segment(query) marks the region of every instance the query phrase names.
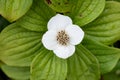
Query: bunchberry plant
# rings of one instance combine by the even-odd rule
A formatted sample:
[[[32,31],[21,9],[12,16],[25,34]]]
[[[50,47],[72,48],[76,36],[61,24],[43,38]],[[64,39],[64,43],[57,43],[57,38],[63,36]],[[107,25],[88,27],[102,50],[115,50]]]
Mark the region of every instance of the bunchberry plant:
[[[8,20],[10,24],[3,29],[0,34],[0,66],[3,72],[10,78],[14,80],[99,80],[101,76],[111,71],[115,66],[119,60],[120,56],[120,49],[114,47],[114,43],[120,39],[120,4],[119,0],[115,1],[105,0],[0,0],[0,12],[1,16]],[[117,74],[119,74],[118,71],[117,69]]]

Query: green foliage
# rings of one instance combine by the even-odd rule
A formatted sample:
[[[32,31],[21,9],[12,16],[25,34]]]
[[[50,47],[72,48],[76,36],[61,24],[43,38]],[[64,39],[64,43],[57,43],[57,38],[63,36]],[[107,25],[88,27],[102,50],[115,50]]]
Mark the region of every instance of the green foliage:
[[[71,11],[71,9],[75,4],[76,6],[76,2],[79,0],[73,1],[75,0],[44,0],[47,5],[55,11],[57,12],[64,13]],[[82,2],[82,1],[81,0],[81,2]]]
[[[74,23],[79,25],[82,26],[86,24],[87,24],[92,21],[97,17],[98,17],[103,10],[105,5],[105,0],[75,0],[77,1],[71,0],[45,0],[49,7],[53,9],[54,11],[62,13],[70,16],[74,22]]]
[[[64,80],[66,79],[67,71],[67,64],[66,60],[61,59],[55,56],[52,51],[49,51],[44,48],[42,48],[40,53],[38,53],[40,54],[36,56],[33,61],[31,67],[31,80]]]
[[[18,80],[25,80],[23,79],[32,80],[99,80],[101,74],[104,74],[109,72],[114,68],[118,61],[120,57],[120,49],[108,46],[113,44],[113,43],[120,39],[120,11],[119,6],[120,8],[120,3],[116,1],[109,1],[105,2],[105,0],[75,0],[77,1],[71,0],[33,0],[33,5],[31,7],[32,1],[32,0],[0,0],[0,11],[1,15],[11,22],[16,21],[16,22],[11,24],[8,26],[3,30],[1,29],[4,27],[1,23],[0,28],[2,31],[0,34],[0,59],[4,64],[5,65],[1,64],[1,68],[7,76],[13,79]],[[77,24],[78,25],[83,29],[85,33],[85,37],[81,44],[79,44],[76,48],[74,55],[67,59],[66,60],[58,58],[52,51],[46,50],[43,46],[41,42],[42,35],[47,31],[47,24],[50,18],[57,14],[58,13],[63,14],[69,16],[73,20],[73,24]],[[105,75],[104,78],[106,79],[110,79]],[[0,22],[5,22],[2,20],[0,20]],[[111,76],[114,74],[110,72]],[[28,11],[29,7],[31,9]]]
[[[30,77],[30,68],[28,67],[16,67],[12,66],[2,65],[1,69],[2,69],[5,74],[9,77],[16,80],[28,80]]]
[[[80,26],[81,27],[91,22],[99,16],[102,12],[105,6],[105,0],[77,0],[75,6],[74,4],[71,10],[68,14],[72,19],[74,23]]]
[[[32,8],[28,11],[26,15],[21,18],[18,22],[21,26],[27,29],[34,31],[39,31],[40,32],[48,30],[47,29],[47,23],[51,17],[55,15],[55,12],[46,5],[43,1],[44,0],[41,0],[37,1],[39,0],[34,0],[34,2]]]
[[[78,45],[76,51],[74,55],[68,59],[68,73],[67,80],[98,80],[100,76],[99,65],[97,60],[93,54],[92,56],[92,53],[83,46],[82,45]]]
[[[120,8],[119,10],[120,6],[120,3],[113,1],[108,1],[106,4],[105,10],[103,12],[98,18],[89,24],[84,27],[83,28],[86,34],[89,38],[92,38],[98,41],[107,45],[111,45],[112,44],[118,40],[120,39],[120,35],[117,34],[120,34]]]
[[[12,66],[30,66],[30,64],[35,55],[39,53],[40,52],[41,44],[41,40],[40,40],[42,36],[42,33],[33,32],[21,27],[15,23],[13,24],[12,24],[7,27],[1,32],[0,37],[0,59],[5,63]]]
[[[103,76],[104,80],[120,80],[120,61],[119,61],[115,68],[110,72],[104,75]]]
[[[101,73],[105,73],[109,72],[114,68],[118,61],[120,57],[120,49],[109,47],[98,42],[94,40],[87,37],[86,37],[83,42],[82,44],[90,51],[94,54],[99,61],[100,65]]]
[[[26,13],[32,4],[32,0],[0,0],[0,14],[9,21],[12,22],[18,19]]]
[[[116,1],[120,2],[120,0],[105,0],[108,1]]]

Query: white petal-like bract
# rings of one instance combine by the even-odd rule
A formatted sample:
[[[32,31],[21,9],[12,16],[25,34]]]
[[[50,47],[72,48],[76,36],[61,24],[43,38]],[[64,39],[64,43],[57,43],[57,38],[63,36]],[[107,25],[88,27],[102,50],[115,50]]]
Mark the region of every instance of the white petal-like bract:
[[[72,56],[75,51],[75,46],[73,45],[69,45],[67,46],[58,46],[54,51],[54,52],[56,55],[57,56],[64,59],[68,58],[68,57]]]
[[[47,28],[48,26],[48,31],[44,34],[42,38],[42,42],[45,48],[47,48],[49,50],[53,50],[54,54],[60,58],[65,59],[66,59],[74,54],[75,50],[75,45],[80,44],[84,37],[84,31],[77,25],[72,24],[72,21],[70,17],[59,14],[57,14],[57,15],[51,18],[48,23]]]
[[[74,45],[77,45],[78,44],[83,40],[84,34],[83,30],[78,26],[76,25],[71,25],[67,26],[65,30],[69,36],[70,38],[70,43]]]
[[[56,38],[57,32],[52,30],[47,31],[45,34],[44,34],[42,38],[42,42],[45,47],[46,48],[50,50],[52,50],[56,48],[57,43]]]
[[[65,27],[69,26],[67,25],[72,25],[72,21],[70,17],[58,14],[56,16],[52,17],[49,21],[47,26],[48,28],[48,30],[53,29],[60,30],[61,29],[65,29]]]

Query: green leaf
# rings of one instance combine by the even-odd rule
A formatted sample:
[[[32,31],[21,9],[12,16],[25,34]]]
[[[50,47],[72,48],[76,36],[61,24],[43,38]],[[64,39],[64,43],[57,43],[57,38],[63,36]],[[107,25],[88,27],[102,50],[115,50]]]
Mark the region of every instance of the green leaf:
[[[32,4],[32,0],[0,0],[0,14],[4,17],[9,21],[12,22],[18,19],[26,13]]]
[[[49,51],[43,48],[42,48],[40,53],[38,53],[40,54],[36,56],[33,61],[31,67],[31,80],[65,80],[67,75],[67,64],[66,60],[58,58],[59,57],[56,57],[52,51]]]
[[[74,5],[75,5],[78,0],[74,1],[75,0],[44,0],[48,6],[54,10],[54,11],[62,13],[69,12],[73,6]]]
[[[112,72],[116,72],[116,74],[120,75],[120,58],[116,66],[115,66],[115,68],[112,70]],[[116,71],[117,71],[117,72]]]
[[[22,80],[28,80],[30,77],[30,68],[28,67],[16,67],[4,65],[3,64],[1,68],[5,74],[9,77],[13,79]]]
[[[1,60],[0,63],[0,69],[3,64],[4,66],[4,64]]]
[[[87,24],[95,19],[100,15],[104,8],[105,4],[105,0],[74,0],[76,1],[72,0],[45,0],[45,1],[50,8],[59,13],[63,13],[70,16],[73,20],[74,23],[79,25],[82,26],[86,25]]]
[[[97,60],[93,54],[92,56],[92,53],[83,46],[81,44],[76,47],[76,51],[73,56],[68,59],[68,73],[67,80],[98,80],[100,78],[100,74],[99,65]]]
[[[53,10],[51,9],[47,6],[43,0],[34,0],[32,7],[26,14],[26,15],[21,18],[18,22],[21,26],[27,29],[34,31],[46,31],[47,29],[47,24],[50,18],[55,15],[55,12],[51,11]]]
[[[12,24],[4,29],[1,33],[0,36],[0,59],[5,63],[8,65],[15,66],[28,66],[30,65],[32,60],[36,54],[40,52],[41,46],[41,41],[42,33],[33,32],[21,27],[22,26],[17,25],[19,24],[13,23],[15,24]]]
[[[102,12],[105,6],[105,0],[76,0],[76,2],[74,2],[75,4],[74,3],[70,11],[67,13],[66,14],[70,16],[75,24],[82,26],[83,26],[89,23],[98,17]]]
[[[99,61],[101,70],[101,73],[105,73],[109,72],[114,68],[118,61],[120,57],[120,49],[115,48],[111,47],[109,47],[100,43],[95,40],[91,39],[86,36],[84,39],[82,44],[96,56]]]
[[[104,80],[120,80],[120,60],[112,72],[108,73],[104,75],[103,76]]]
[[[83,28],[86,34],[89,38],[92,38],[107,45],[113,44],[115,42],[120,39],[120,34],[119,36],[120,32],[120,3],[118,2],[112,1],[108,1],[107,3],[106,1],[106,6],[104,12],[95,20],[91,23],[87,25],[84,27]]]
[[[116,1],[120,2],[120,0],[105,0],[108,1]]]

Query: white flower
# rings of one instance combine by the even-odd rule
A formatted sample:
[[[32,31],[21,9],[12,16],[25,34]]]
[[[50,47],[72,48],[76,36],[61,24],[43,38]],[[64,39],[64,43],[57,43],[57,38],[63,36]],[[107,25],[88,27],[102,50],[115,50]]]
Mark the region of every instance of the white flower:
[[[84,36],[84,33],[82,29],[77,25],[73,25],[72,22],[71,18],[70,17],[59,14],[55,15],[57,16],[52,17],[49,21],[47,26],[48,30],[43,36],[42,38],[42,42],[45,48],[47,48],[49,50],[53,50],[54,54],[59,57],[65,59],[69,57],[74,54],[75,50],[75,45],[79,44],[82,40]]]

